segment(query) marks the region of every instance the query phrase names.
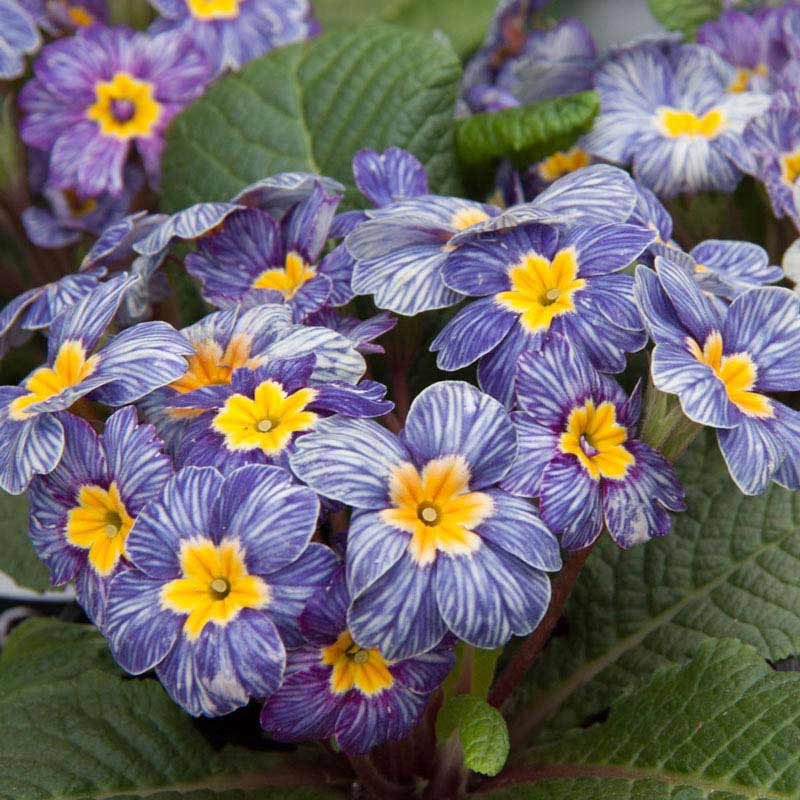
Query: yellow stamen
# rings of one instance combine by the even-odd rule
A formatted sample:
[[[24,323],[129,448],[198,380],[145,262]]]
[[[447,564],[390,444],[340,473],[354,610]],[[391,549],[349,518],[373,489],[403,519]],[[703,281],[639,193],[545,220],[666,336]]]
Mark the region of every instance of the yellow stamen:
[[[452,216],[450,222],[451,227],[457,231],[461,231],[476,224],[486,221],[490,217],[483,209],[475,207],[465,207],[455,212]]]
[[[295,433],[310,429],[316,423],[317,415],[304,409],[315,399],[317,392],[311,388],[303,388],[288,396],[279,383],[269,380],[263,382],[255,389],[254,400],[240,394],[234,394],[226,400],[225,404],[212,421],[212,429],[225,436],[225,445],[230,450],[251,450],[260,449],[268,455],[276,455],[284,449]]]
[[[152,83],[138,79],[126,72],[118,71],[111,80],[98,82],[95,86],[96,102],[86,110],[86,118],[98,122],[102,134],[125,140],[135,137],[150,137],[161,114],[161,105],[154,99],[154,88]]]
[[[183,627],[188,640],[196,640],[208,623],[220,626],[228,625],[244,608],[259,609],[266,607],[270,601],[269,587],[260,577],[248,574],[238,542],[228,541],[216,546],[210,539],[200,538],[183,542],[180,557],[182,576],[164,585],[161,592],[161,603],[163,607],[187,616]]]
[[[355,644],[348,630],[338,637],[336,642],[322,651],[322,663],[333,667],[330,682],[331,691],[336,694],[342,694],[355,687],[364,695],[370,696],[393,686],[394,680],[386,662],[377,649],[364,649]]]
[[[24,384],[29,393],[14,400],[10,405],[9,412],[10,419],[21,420],[30,417],[31,413],[26,410],[29,406],[50,399],[79,384],[93,374],[97,368],[100,359],[96,355],[87,358],[85,349],[79,340],[67,340],[60,347],[52,368],[42,367],[33,372],[26,380]]]
[[[793,186],[800,174],[800,149],[781,155],[780,160],[782,171],[782,179],[788,185]]]
[[[432,460],[426,464],[420,475],[413,464],[401,463],[392,472],[389,483],[390,498],[394,507],[380,511],[385,522],[401,530],[412,534],[408,547],[412,559],[421,566],[433,563],[438,551],[453,555],[464,555],[474,552],[480,547],[481,539],[473,530],[493,512],[493,501],[489,495],[469,490],[469,467],[462,456],[452,455]]]
[[[558,251],[552,261],[534,252],[529,253],[509,269],[512,290],[499,293],[494,297],[498,303],[509,310],[521,314],[520,322],[529,332],[546,331],[556,317],[575,311],[574,294],[585,286],[586,280],[577,277],[578,265],[574,247]]]
[[[239,7],[241,0],[186,0],[187,5],[192,16],[200,20],[235,19],[239,14]]]
[[[67,7],[67,13],[72,23],[77,27],[87,27],[95,23],[96,19],[87,9],[77,5],[71,5]]]
[[[692,112],[665,107],[660,107],[657,113],[657,120],[663,132],[668,136],[673,138],[681,136],[686,136],[713,139],[724,129],[725,120],[723,111],[718,108],[712,109],[700,118]]]
[[[68,512],[66,528],[66,540],[75,547],[88,550],[88,562],[99,575],[105,576],[111,573],[125,554],[125,544],[134,520],[128,513],[122,500],[117,485],[114,481],[107,490],[97,485],[85,485],[80,487],[78,494],[78,505]]]
[[[773,417],[774,413],[770,399],[761,393],[750,391],[756,382],[757,368],[749,354],[744,352],[723,356],[723,341],[719,331],[712,331],[708,336],[702,349],[694,339],[687,337],[686,342],[689,351],[698,361],[709,366],[724,385],[729,400],[748,416],[759,418]]]
[[[284,268],[274,268],[266,270],[256,277],[252,285],[254,289],[268,289],[280,291],[286,300],[290,300],[304,284],[317,275],[314,267],[306,263],[298,253],[291,251],[286,256]]]
[[[603,478],[619,480],[625,476],[629,467],[634,463],[634,456],[623,446],[628,437],[626,428],[616,421],[616,409],[610,401],[604,401],[596,408],[593,399],[587,399],[584,405],[573,409],[568,418],[566,431],[560,436],[559,447],[563,452],[575,455],[593,479]]]
[[[539,163],[537,171],[541,179],[548,182],[552,182],[566,174],[573,172],[590,164],[590,155],[581,148],[577,147],[567,151],[558,151]]]

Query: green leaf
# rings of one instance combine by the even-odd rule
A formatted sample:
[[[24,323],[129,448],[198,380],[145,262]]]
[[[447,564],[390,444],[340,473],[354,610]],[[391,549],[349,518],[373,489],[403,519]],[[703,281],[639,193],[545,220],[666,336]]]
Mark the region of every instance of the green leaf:
[[[51,587],[48,570],[39,560],[28,537],[28,501],[25,495],[14,496],[0,491],[0,570],[11,576],[19,586],[36,591],[43,591]]]
[[[702,800],[774,800],[800,797],[800,724],[797,711],[800,675],[774,672],[754,650],[734,640],[705,642],[694,660],[682,667],[661,670],[645,687],[618,700],[606,723],[528,752],[521,767],[508,773],[507,788],[485,793],[486,800]]]
[[[59,680],[78,678],[88,670],[99,670],[114,674],[118,674],[118,669],[111,656],[106,642],[94,626],[61,622],[51,618],[35,618],[24,621],[15,628],[0,652],[0,699],[12,692],[38,685],[46,685]]]
[[[14,103],[15,99],[13,94],[7,93],[4,97],[0,97],[0,190],[11,194],[24,188],[26,183],[24,168],[24,148],[19,138]]]
[[[519,106],[490,113],[476,114],[457,121],[456,138],[458,156],[463,165],[471,171],[482,171],[490,168],[498,158],[509,157],[517,168],[527,167],[554,152],[568,149],[580,135],[589,129],[599,109],[599,98],[596,92],[589,91],[571,95],[551,98],[531,105]]]
[[[128,680],[111,662],[99,634],[84,626],[37,620],[23,625],[11,635],[0,661],[0,800],[137,800],[158,797],[171,800],[343,800],[344,794],[324,786],[326,778],[319,766],[306,763],[293,772],[282,755],[235,750],[216,752],[198,731],[193,720],[174,704],[157,681],[148,679]],[[27,668],[29,681],[22,680]]]
[[[547,721],[543,736],[576,726],[602,712],[622,691],[662,666],[685,662],[708,637],[733,637],[752,645],[761,656],[776,660],[800,651],[800,495],[772,484],[761,497],[744,497],[731,481],[712,433],[704,432],[682,458],[677,469],[687,493],[688,511],[674,516],[670,535],[624,552],[607,539],[597,545],[581,575],[566,609],[567,633],[552,639],[510,702],[511,729],[522,741]]]
[[[440,30],[449,38],[457,52],[463,57],[479,46],[489,25],[495,5],[495,0],[460,0],[456,14],[452,0],[315,0],[314,6],[317,17],[325,29],[357,25],[371,19],[397,23],[428,31]]]
[[[447,701],[439,712],[436,723],[436,733],[439,740],[444,741],[457,731],[463,753],[464,763],[469,769],[487,775],[496,775],[504,765],[509,753],[509,739],[506,724],[500,712],[475,695],[459,695]]]
[[[693,36],[697,28],[706,21],[717,18],[722,12],[723,8],[722,0],[648,0],[648,4],[655,18],[669,30],[681,30],[688,36]]]
[[[171,212],[199,201],[227,199],[249,183],[279,172],[297,170],[316,172],[336,178],[348,187],[345,207],[364,203],[353,184],[351,164],[353,153],[366,147],[382,150],[395,144],[411,151],[426,165],[433,193],[458,194],[452,118],[461,68],[453,51],[426,34],[386,25],[370,25],[327,34],[309,42],[275,50],[214,84],[205,95],[181,113],[169,128],[164,159],[163,206]]]

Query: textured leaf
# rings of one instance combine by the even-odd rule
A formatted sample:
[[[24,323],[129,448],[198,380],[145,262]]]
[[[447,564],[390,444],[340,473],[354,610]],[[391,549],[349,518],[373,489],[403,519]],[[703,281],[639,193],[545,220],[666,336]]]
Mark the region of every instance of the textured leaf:
[[[457,153],[462,164],[470,170],[487,169],[497,159],[508,156],[517,167],[526,167],[557,151],[568,149],[580,135],[589,129],[600,106],[597,92],[589,91],[572,95],[550,98],[535,104],[510,108],[496,112],[473,115],[459,120],[456,129]]]
[[[469,769],[487,775],[496,775],[505,764],[509,751],[509,739],[506,724],[500,712],[475,695],[459,695],[447,701],[442,707],[437,717],[436,727],[437,739],[444,741],[457,731],[463,754],[464,763]]]
[[[214,84],[205,95],[181,113],[170,126],[164,160],[164,207],[171,212],[199,201],[227,199],[249,183],[278,172],[298,170],[316,172],[334,177],[348,187],[347,205],[363,203],[352,182],[351,159],[356,150],[366,147],[382,150],[396,144],[412,151],[427,167],[432,191],[445,194],[458,193],[452,117],[461,68],[453,51],[427,34],[386,25],[370,25],[324,35],[313,41],[276,50]]]
[[[567,633],[552,639],[524,683],[511,699],[511,731],[522,739],[549,718],[548,733],[577,725],[603,711],[622,690],[662,666],[686,661],[708,637],[735,637],[753,646],[763,658],[778,659],[800,651],[800,496],[773,485],[761,497],[745,497],[732,485],[712,434],[701,435],[679,462],[679,473],[687,492],[688,511],[674,517],[672,532],[664,538],[627,551],[618,550],[609,540],[601,542],[588,560],[566,609]]]
[[[25,495],[14,496],[0,491],[0,570],[11,576],[20,586],[36,591],[43,591],[51,587],[47,569],[39,560],[28,537],[28,501]]]
[[[19,138],[16,116],[14,109],[14,96],[9,93],[0,98],[0,191],[6,191],[10,194],[25,188],[24,155],[24,148]]]
[[[337,791],[311,787],[324,782],[324,775],[312,765],[304,765],[298,773],[290,773],[282,754],[253,753],[244,758],[241,751],[215,751],[199,732],[191,718],[179,710],[155,680],[128,680],[105,656],[99,635],[84,626],[38,621],[24,624],[12,634],[0,660],[0,799],[5,800],[113,800],[146,798],[209,800],[331,800],[345,796]],[[24,684],[21,673],[28,668],[30,681]]]
[[[460,0],[456,14],[452,0],[315,0],[314,7],[318,18],[325,29],[359,24],[369,19],[400,23],[412,27],[428,31],[440,30],[447,35],[458,53],[464,57],[480,44],[490,21],[496,0]]]
[[[508,780],[516,779],[513,786],[482,795],[488,800],[702,800],[732,800],[794,798],[800,797],[800,726],[797,709],[800,681],[798,674],[773,672],[753,649],[731,640],[705,642],[694,660],[682,667],[660,671],[645,687],[617,701],[606,723],[528,752],[524,766],[509,772]]]
[[[691,37],[700,25],[707,20],[716,18],[722,13],[723,7],[722,0],[648,0],[648,4],[655,18],[669,30],[681,30]]]

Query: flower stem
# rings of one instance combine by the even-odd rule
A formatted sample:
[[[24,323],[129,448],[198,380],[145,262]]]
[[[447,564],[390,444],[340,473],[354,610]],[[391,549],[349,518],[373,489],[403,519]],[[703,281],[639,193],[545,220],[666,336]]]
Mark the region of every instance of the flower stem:
[[[538,627],[522,643],[511,660],[495,682],[489,694],[488,702],[495,707],[501,707],[530,668],[549,639],[554,627],[561,616],[578,577],[594,545],[593,543],[587,547],[569,554],[565,559],[563,568],[553,581],[549,606]]]
[[[408,787],[397,784],[383,776],[376,767],[369,756],[353,756],[348,759],[357,777],[359,782],[366,791],[369,797],[375,800],[407,800],[410,794]]]

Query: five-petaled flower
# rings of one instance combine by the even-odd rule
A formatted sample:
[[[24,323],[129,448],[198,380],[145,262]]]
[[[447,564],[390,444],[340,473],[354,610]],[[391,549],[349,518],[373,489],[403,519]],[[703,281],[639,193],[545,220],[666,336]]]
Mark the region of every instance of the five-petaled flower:
[[[601,533],[604,523],[615,543],[626,548],[668,532],[671,522],[668,511],[685,510],[684,493],[670,461],[635,436],[642,398],[637,388],[629,399],[615,381],[596,372],[585,353],[559,337],[544,352],[527,352],[521,357],[516,379],[516,397],[519,410],[511,414],[518,433],[519,456],[500,486],[522,496],[538,497],[541,516],[551,530],[561,536],[561,547],[567,550],[578,550],[591,544]]]
[[[461,293],[481,297],[454,316],[430,346],[439,353],[436,364],[443,370],[457,370],[479,359],[478,376],[481,387],[509,407],[512,401],[515,365],[523,351],[547,348],[548,342],[563,335],[585,350],[599,370],[620,372],[626,367],[625,353],[640,350],[646,343],[646,334],[633,299],[631,276],[614,274],[632,262],[656,237],[650,229],[636,225],[614,224],[572,227],[563,232],[556,227],[532,223],[498,233],[487,233],[459,247],[459,256],[445,264],[442,277],[446,284]]]
[[[787,289],[772,287],[755,288],[737,296],[729,307],[721,307],[706,297],[688,274],[665,257],[656,258],[656,271],[643,267],[637,268],[635,294],[641,311],[656,346],[652,358],[652,375],[656,388],[677,395],[686,416],[700,424],[716,428],[719,445],[733,479],[745,495],[762,493],[771,479],[791,489],[800,488],[800,414],[767,394],[800,390],[800,317],[797,296]]]
[[[300,629],[306,640],[304,645],[287,653],[287,674],[281,688],[268,699],[261,714],[261,725],[275,738],[281,741],[297,741],[335,737],[338,745],[348,754],[362,754],[388,741],[397,741],[408,735],[423,713],[428,698],[448,674],[455,660],[451,646],[446,642],[423,654],[410,658],[394,661],[385,659],[378,649],[362,647],[355,642],[347,626],[347,611],[350,601],[344,569],[339,568],[330,585],[313,594],[300,618]]]
[[[177,379],[187,371],[184,355],[191,353],[191,348],[183,337],[168,324],[160,321],[143,323],[117,334],[98,349],[99,342],[116,311],[124,293],[136,280],[121,272],[98,287],[59,315],[50,325],[47,364],[35,370],[18,386],[0,386],[0,488],[11,493],[22,493],[34,475],[50,473],[57,465],[64,449],[65,435],[59,415],[81,398],[91,393],[91,398],[111,406],[120,406],[135,402],[155,389]]]
[[[514,463],[517,447],[515,430],[499,402],[462,382],[441,382],[428,387],[413,402],[402,434],[396,438],[375,422],[338,417],[319,421],[315,430],[298,439],[291,462],[294,473],[322,495],[354,507],[348,538],[347,581],[353,600],[348,615],[349,630],[360,646],[378,649],[385,658],[400,660],[436,647],[448,631],[477,647],[492,648],[504,644],[513,635],[524,635],[535,628],[548,606],[550,587],[546,572],[560,569],[557,540],[542,523],[532,505],[496,487]]]
[[[287,648],[302,645],[297,619],[310,595],[329,580],[338,562],[331,549],[309,541],[316,527],[319,505],[314,492],[293,483],[287,472],[273,466],[249,465],[233,472],[225,478],[213,467],[187,467],[176,474],[138,516],[127,538],[127,554],[134,567],[117,575],[111,583],[107,608],[107,631],[116,660],[131,673],[138,674],[153,669],[173,699],[193,715],[220,716],[246,704],[251,697],[267,697],[282,683]]]
[[[136,410],[129,406],[114,413],[106,422],[103,434],[98,437],[89,423],[68,413],[60,416],[65,436],[64,452],[58,467],[48,475],[34,478],[29,488],[30,510],[29,534],[38,555],[50,569],[53,585],[74,581],[78,599],[90,619],[102,629],[104,625],[108,587],[111,579],[129,566],[126,556],[126,542],[135,518],[148,501],[156,497],[173,473],[171,460],[161,452],[162,444],[150,425],[137,425]]]

